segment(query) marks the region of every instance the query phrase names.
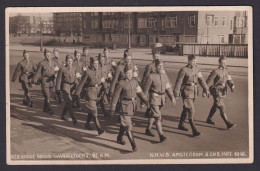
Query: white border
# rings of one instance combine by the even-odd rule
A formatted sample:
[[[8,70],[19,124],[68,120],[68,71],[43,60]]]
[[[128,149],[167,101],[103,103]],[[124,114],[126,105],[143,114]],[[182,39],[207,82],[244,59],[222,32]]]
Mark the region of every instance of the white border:
[[[127,164],[208,164],[249,163],[253,163],[254,157],[254,149],[253,134],[254,130],[253,119],[253,33],[253,24],[252,7],[248,6],[221,6],[187,7],[171,7],[161,6],[159,7],[18,7],[6,8],[5,12],[6,46],[6,64],[5,62],[6,70],[6,137],[6,161],[8,165],[75,165],[79,164],[84,165],[91,165],[102,164],[111,165],[116,164],[120,165]],[[39,11],[48,13],[61,12],[103,12],[101,11],[110,12],[123,12],[154,11],[214,11],[248,11],[248,107],[249,111],[248,115],[249,135],[249,158],[242,159],[240,158],[206,159],[150,159],[144,160],[142,159],[130,160],[77,160],[79,161],[73,160],[74,161],[66,160],[36,160],[38,161],[18,160],[20,161],[11,160],[10,145],[10,86],[9,82],[10,78],[9,59],[9,13],[39,13]]]

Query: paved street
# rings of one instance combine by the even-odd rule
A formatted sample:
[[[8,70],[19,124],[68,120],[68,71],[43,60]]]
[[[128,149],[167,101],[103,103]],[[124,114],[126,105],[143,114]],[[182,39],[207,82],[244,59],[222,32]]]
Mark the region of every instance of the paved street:
[[[209,111],[213,102],[212,98],[208,99],[200,96],[195,103],[196,111],[195,120],[198,128],[203,134],[198,137],[191,137],[191,130],[187,121],[186,124],[189,129],[188,133],[177,129],[179,118],[182,108],[182,100],[178,98],[176,106],[172,106],[167,98],[166,106],[162,109],[163,119],[163,130],[168,139],[165,143],[159,143],[159,137],[149,137],[144,134],[147,120],[144,116],[145,109],[139,109],[133,119],[135,125],[133,129],[134,135],[138,148],[137,152],[131,154],[131,146],[126,136],[124,137],[127,143],[125,146],[117,144],[116,139],[119,128],[119,124],[116,116],[110,120],[107,119],[100,113],[99,117],[102,125],[106,132],[99,137],[96,130],[90,131],[84,129],[87,114],[83,112],[75,112],[78,119],[78,123],[75,127],[70,120],[66,122],[59,119],[64,103],[60,105],[54,100],[52,102],[54,110],[55,116],[51,118],[46,113],[42,112],[43,102],[43,97],[39,86],[34,86],[31,94],[35,105],[32,109],[22,105],[23,92],[18,81],[14,83],[10,81],[11,113],[11,154],[29,154],[72,153],[85,153],[97,152],[101,154],[105,153],[109,156],[101,156],[91,157],[88,159],[151,159],[151,153],[178,152],[203,152],[208,151],[213,152],[217,151],[244,152],[247,156],[249,144],[248,139],[248,90],[247,63],[247,59],[230,59],[229,63],[239,67],[229,67],[237,89],[234,93],[228,92],[228,96],[225,101],[227,106],[228,118],[233,122],[237,124],[233,129],[227,131],[225,125],[218,112],[214,115],[213,120],[216,121],[216,125],[210,125],[205,122]],[[186,57],[177,57],[171,60],[169,56],[162,56],[164,61],[181,62],[179,63],[166,62],[166,72],[174,85],[178,69],[185,65]],[[13,48],[10,52],[10,78],[18,61],[22,60],[22,48]],[[33,50],[31,53],[31,59],[36,63],[43,59],[43,54]],[[211,65],[199,65],[202,69],[204,78],[207,78],[210,70],[216,67]],[[134,55],[135,59],[151,59],[151,56],[147,50],[142,54],[140,49],[138,55]],[[217,63],[217,58],[200,58],[199,63],[204,64],[207,62],[203,59],[208,59],[212,65]],[[136,61],[140,68],[140,75],[142,75],[144,62],[139,60]],[[123,55],[116,51],[110,55],[117,58]],[[66,52],[61,50],[61,56],[63,59]],[[95,53],[99,50],[91,50],[90,53]],[[84,102],[82,99],[81,103],[84,111]],[[156,133],[155,125],[153,131]]]

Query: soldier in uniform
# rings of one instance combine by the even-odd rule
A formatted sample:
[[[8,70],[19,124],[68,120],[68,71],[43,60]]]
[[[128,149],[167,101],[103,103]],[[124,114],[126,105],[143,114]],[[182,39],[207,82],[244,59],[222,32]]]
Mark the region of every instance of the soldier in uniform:
[[[87,120],[85,126],[86,129],[93,130],[90,126],[90,122],[93,118],[95,124],[99,135],[103,133],[104,133],[104,131],[101,127],[98,118],[97,106],[98,94],[100,90],[102,85],[105,81],[105,78],[102,77],[100,68],[99,67],[99,63],[97,58],[95,57],[91,57],[90,60],[90,68],[86,71],[85,71],[79,84],[75,92],[75,96],[79,96],[82,89],[85,84],[87,85],[86,90],[84,96],[86,100],[86,106],[88,111],[88,115]]]
[[[45,49],[44,52],[45,59],[38,64],[37,72],[33,78],[33,82],[36,83],[41,76],[41,87],[44,98],[44,104],[43,111],[48,113],[53,116],[53,112],[51,108],[50,99],[50,95],[51,91],[54,86],[55,73],[58,71],[59,71],[59,63],[58,65],[57,61],[53,61],[51,58],[51,50],[47,49]]]
[[[106,65],[105,63],[105,59],[104,55],[100,53],[98,56],[99,66],[100,64],[101,75],[105,80],[104,84],[103,82],[104,87],[102,87],[100,91],[98,96],[99,100],[99,103],[103,113],[105,117],[109,115],[108,114],[105,109],[105,97],[108,97],[109,84],[112,80],[112,74],[110,68],[109,70],[109,65]],[[107,98],[109,102],[109,100],[111,99]]]
[[[152,136],[153,136],[153,133],[151,133],[152,126],[154,121],[155,121],[156,127],[160,138],[160,142],[166,141],[167,137],[163,135],[163,133],[161,121],[161,111],[160,113],[161,108],[165,105],[165,94],[166,92],[173,105],[177,104],[176,103],[176,101],[173,95],[171,84],[167,76],[163,67],[163,63],[160,59],[156,59],[155,62],[155,66],[156,68],[155,73],[151,73],[146,79],[143,86],[143,90],[146,96],[147,95],[149,91],[149,100],[150,112],[148,118],[148,122],[146,130],[146,134]]]
[[[57,94],[58,90],[57,92],[56,85],[56,80],[58,73],[58,71],[55,72],[54,87],[55,89],[54,98],[56,101],[57,99],[60,104],[62,101],[61,94]],[[58,67],[61,68],[63,66],[62,62],[59,61],[59,50],[57,49],[53,49],[53,54],[54,56],[52,60],[57,62],[58,63]]]
[[[124,71],[126,72],[126,78],[122,80],[119,81],[116,85],[115,92],[114,92],[111,104],[111,113],[109,113],[113,116],[114,114],[118,99],[120,98],[121,102],[121,108],[120,117],[121,123],[119,133],[117,137],[117,142],[123,145],[126,143],[123,139],[124,132],[126,132],[126,134],[131,144],[133,152],[134,151],[138,150],[137,149],[132,132],[132,123],[131,119],[135,112],[136,100],[137,95],[146,105],[148,103],[147,102],[140,86],[136,79],[132,79],[132,76],[133,72],[131,68],[126,67]]]
[[[14,83],[19,74],[19,81],[21,84],[24,91],[24,95],[23,104],[28,106],[33,107],[33,103],[30,96],[30,92],[29,92],[32,85],[31,84],[31,80],[33,77],[36,70],[36,68],[33,62],[29,59],[30,55],[26,50],[23,51],[23,55],[24,59],[18,63],[12,78],[12,80]]]
[[[195,109],[194,102],[198,95],[198,81],[199,83],[203,89],[204,93],[206,93],[209,97],[209,89],[204,79],[200,70],[196,64],[197,58],[193,55],[188,55],[188,64],[179,71],[178,75],[174,89],[174,93],[175,97],[179,97],[181,94],[183,101],[183,111],[182,111],[178,127],[178,129],[186,131],[188,131],[188,129],[184,126],[184,122],[188,114],[188,116],[189,122],[192,129],[193,135],[194,136],[199,136],[200,132],[196,129],[193,117],[195,113]]]
[[[109,69],[113,74],[115,70],[116,70],[117,66],[116,62],[109,56],[109,50],[106,46],[103,51],[103,52],[105,59],[105,65],[108,65]]]
[[[220,112],[220,114],[226,125],[228,129],[232,128],[235,124],[231,123],[227,118],[225,110],[225,107],[223,99],[226,97],[227,93],[227,86],[229,86],[230,87],[232,92],[234,92],[235,87],[232,79],[228,72],[226,65],[227,58],[225,56],[221,56],[219,59],[219,66],[218,68],[213,70],[209,76],[206,82],[210,88],[210,91],[213,97],[214,102],[207,119],[207,123],[211,124],[215,124],[216,123],[212,121],[212,117],[218,108]]]
[[[73,65],[76,69],[76,78],[77,78],[75,82],[74,87],[70,90],[73,92],[75,90],[79,83],[84,72],[85,71],[86,71],[88,67],[84,65],[84,63],[85,62],[81,61],[81,56],[80,51],[79,53],[76,49],[74,52],[74,56]],[[80,103],[78,97],[76,96],[78,98],[74,99],[73,100],[73,106],[77,108],[79,109],[77,110],[81,110]]]
[[[81,55],[81,59],[80,59],[83,63],[85,67],[91,66],[90,65],[90,58],[88,54],[89,49],[87,47],[83,47],[83,54]]]
[[[69,111],[71,117],[74,125],[75,124],[77,123],[76,117],[75,119],[74,112],[72,106],[72,98],[71,91],[73,87],[75,84],[77,78],[76,77],[76,69],[78,69],[74,66],[73,65],[73,58],[71,55],[67,55],[66,58],[66,65],[60,69],[58,74],[56,88],[58,92],[57,94],[60,94],[61,89],[62,90],[65,103],[61,117],[62,120],[67,120],[66,116],[67,111]]]

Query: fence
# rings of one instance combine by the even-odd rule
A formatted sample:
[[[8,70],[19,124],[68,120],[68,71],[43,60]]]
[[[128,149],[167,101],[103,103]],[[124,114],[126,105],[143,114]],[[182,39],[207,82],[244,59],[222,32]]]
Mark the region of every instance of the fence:
[[[234,57],[247,58],[248,56],[248,45],[246,44],[205,44],[183,44],[183,54],[185,55],[189,54],[193,54],[201,56],[216,56],[225,55],[228,57]]]

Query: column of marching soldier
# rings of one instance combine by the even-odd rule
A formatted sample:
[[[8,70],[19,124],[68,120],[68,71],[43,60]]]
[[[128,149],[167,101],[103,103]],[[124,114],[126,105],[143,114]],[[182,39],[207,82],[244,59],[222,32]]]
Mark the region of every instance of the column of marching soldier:
[[[235,87],[231,77],[228,73],[226,66],[227,57],[223,56],[219,57],[219,67],[213,70],[206,81],[205,81],[199,68],[196,64],[197,57],[193,55],[188,55],[188,64],[180,69],[173,89],[164,68],[164,64],[160,58],[160,44],[156,43],[154,49],[152,50],[153,62],[147,65],[143,75],[142,80],[139,79],[137,67],[132,59],[132,49],[125,50],[123,59],[116,63],[109,55],[109,49],[105,47],[103,52],[94,57],[88,56],[88,48],[84,47],[82,56],[79,51],[75,51],[74,56],[66,55],[65,65],[59,59],[59,52],[56,48],[52,51],[46,48],[44,52],[45,59],[39,63],[37,68],[30,59],[28,51],[24,50],[23,55],[24,59],[19,62],[13,75],[12,82],[18,77],[24,91],[24,97],[23,104],[33,107],[33,103],[29,91],[33,84],[41,84],[41,88],[44,99],[43,111],[49,113],[52,117],[53,111],[50,102],[50,93],[55,89],[54,98],[61,103],[62,99],[61,94],[65,102],[61,116],[61,120],[67,120],[66,115],[68,110],[74,124],[78,123],[74,113],[75,108],[81,111],[80,104],[80,97],[85,99],[84,105],[86,106],[88,115],[86,120],[85,129],[92,130],[90,123],[93,119],[99,135],[105,132],[99,123],[97,105],[100,105],[105,117],[112,117],[117,110],[120,114],[118,118],[121,122],[117,140],[118,143],[124,145],[123,137],[125,132],[130,142],[133,152],[137,150],[136,144],[132,132],[132,124],[131,119],[137,108],[136,99],[137,95],[141,101],[141,106],[147,105],[147,109],[145,115],[148,119],[147,126],[145,132],[146,135],[154,137],[154,133],[151,131],[153,123],[155,123],[161,143],[168,138],[163,134],[162,125],[162,115],[160,111],[165,104],[166,93],[174,106],[177,98],[181,96],[183,101],[183,110],[181,114],[178,129],[188,131],[184,124],[187,115],[192,130],[193,136],[199,136],[200,133],[195,126],[193,117],[195,112],[194,102],[198,95],[198,83],[203,89],[203,97],[212,95],[214,102],[208,116],[206,122],[210,124],[216,124],[211,119],[218,108],[222,118],[229,129],[235,125],[229,122],[226,115],[223,99],[227,94],[227,87],[228,85],[233,93]],[[104,103],[106,98],[110,105],[110,112],[106,112]],[[54,57],[50,58],[53,52]]]

